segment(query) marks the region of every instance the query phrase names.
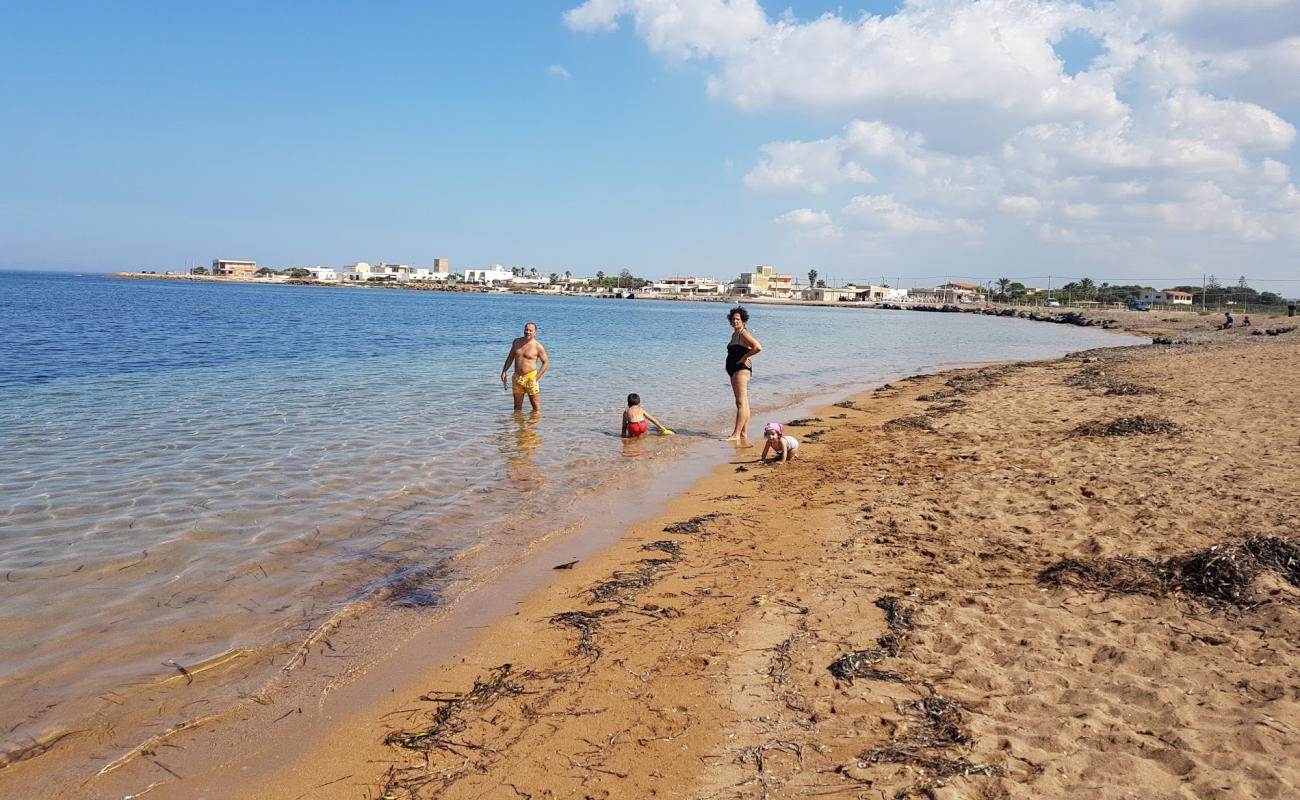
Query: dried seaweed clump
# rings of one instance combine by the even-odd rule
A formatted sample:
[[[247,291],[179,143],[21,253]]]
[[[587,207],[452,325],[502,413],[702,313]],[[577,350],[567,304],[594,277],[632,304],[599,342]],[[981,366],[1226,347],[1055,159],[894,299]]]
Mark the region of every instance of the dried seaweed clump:
[[[804,418],[796,419],[786,423],[786,427],[808,427],[816,423],[822,422],[821,417],[810,417],[808,418]]]
[[[838,679],[851,682],[854,678],[865,678],[898,682],[906,682],[907,678],[896,672],[878,669],[875,665],[884,659],[897,657],[902,651],[906,639],[913,628],[914,608],[903,603],[899,598],[892,596],[883,596],[876,601],[875,605],[885,611],[887,629],[877,640],[877,647],[858,650],[839,656],[828,666],[828,670]]]
[[[649,588],[655,581],[659,570],[673,562],[674,558],[664,559],[643,559],[638,562],[639,568],[633,571],[625,570],[616,571],[610,579],[596,585],[588,590],[592,596],[591,603],[622,602],[625,594],[630,590]]]
[[[464,743],[453,741],[453,737],[463,732],[467,725],[466,713],[492,705],[503,696],[522,694],[525,689],[518,683],[511,680],[512,664],[506,663],[492,670],[490,677],[485,680],[475,680],[473,687],[465,693],[432,693],[422,696],[421,700],[440,704],[422,731],[395,731],[384,738],[384,743],[426,753],[437,750],[452,751],[469,746]]]
[[[1107,386],[1104,394],[1111,396],[1128,396],[1147,395],[1158,394],[1157,390],[1151,387],[1138,384],[1128,383],[1115,383]]]
[[[1019,365],[1000,365],[977,369],[971,372],[957,374],[945,381],[945,385],[953,389],[956,394],[973,394],[1000,385],[1007,376],[1019,368]]]
[[[1080,436],[1103,437],[1116,437],[1142,435],[1171,434],[1179,432],[1180,428],[1176,423],[1162,418],[1137,415],[1138,416],[1122,417],[1108,421],[1094,421],[1082,424],[1074,429],[1073,433]]]
[[[1200,551],[1161,559],[1126,556],[1092,560],[1064,559],[1043,570],[1038,577],[1039,582],[1049,585],[1102,590],[1119,593],[1163,596],[1174,593],[1185,594],[1209,605],[1246,607],[1258,604],[1250,591],[1256,577],[1265,570],[1276,573],[1293,585],[1300,587],[1300,543],[1275,537],[1251,537],[1240,543],[1215,545]]]
[[[1243,546],[1261,566],[1274,572],[1294,586],[1300,587],[1300,542],[1286,540],[1269,536],[1248,537]]]
[[[574,647],[572,652],[576,655],[586,655],[594,658],[599,657],[601,650],[593,644],[594,635],[599,630],[601,618],[608,616],[615,613],[615,609],[602,609],[594,611],[570,611],[557,614],[551,617],[549,621],[553,625],[571,628],[579,632],[579,641]]]
[[[694,533],[700,532],[706,523],[723,515],[717,512],[713,512],[708,514],[694,517],[682,522],[675,523],[664,528],[664,532],[673,534]]]
[[[931,418],[937,418],[960,411],[968,405],[965,401],[958,399],[952,399],[945,402],[936,403],[928,407],[924,413],[925,416]]]
[[[954,390],[939,390],[918,396],[916,400],[920,402],[932,402],[952,398],[957,396],[958,392]]]
[[[673,540],[660,540],[642,545],[642,550],[651,551],[659,551],[667,554],[674,560],[679,559],[682,549],[681,542]]]
[[[935,429],[928,418],[923,415],[912,415],[893,419],[884,423],[882,427],[888,430],[904,430],[908,429],[928,431],[934,431]]]
[[[912,797],[934,797],[933,790],[944,785],[943,779],[958,776],[991,776],[1003,774],[997,766],[973,762],[966,758],[950,758],[947,751],[955,747],[969,745],[971,740],[964,727],[964,708],[956,701],[937,694],[898,705],[898,712],[909,722],[889,745],[864,752],[858,756],[858,768],[876,764],[904,765],[920,775],[918,780],[894,794],[894,800]]]

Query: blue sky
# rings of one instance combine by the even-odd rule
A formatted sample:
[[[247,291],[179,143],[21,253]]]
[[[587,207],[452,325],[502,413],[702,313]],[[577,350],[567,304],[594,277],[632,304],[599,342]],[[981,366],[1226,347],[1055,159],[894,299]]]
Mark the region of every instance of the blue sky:
[[[859,4],[684,1],[687,23],[664,22],[662,2],[416,3],[0,4],[0,186],[0,268],[169,270],[228,256],[278,266],[384,261],[423,264],[448,256],[455,269],[499,263],[583,274],[627,268],[647,276],[688,273],[728,277],[761,262],[801,274],[811,267],[837,279],[889,276],[1033,277],[1055,271],[1113,277],[1235,271],[1288,279],[1300,208],[1290,209],[1274,174],[1268,194],[1247,176],[1295,166],[1293,136],[1275,129],[1296,119],[1289,97],[1245,97],[1247,83],[1214,86],[1215,74],[1186,87],[1165,86],[1133,64],[1108,66],[1106,91],[1143,117],[1144,81],[1194,93],[1195,120],[1212,128],[1220,117],[1210,101],[1249,102],[1262,110],[1264,134],[1233,138],[1220,163],[1242,154],[1238,173],[1183,181],[1152,166],[1170,146],[1130,142],[1144,162],[1040,165],[1079,143],[1068,136],[1122,136],[1096,90],[1064,112],[1036,101],[1021,108],[975,86],[949,97],[926,80],[926,63],[960,52],[972,27],[991,24],[1015,46],[1011,20],[942,26],[966,13],[961,3]],[[1065,88],[1105,57],[1103,20],[1088,30],[1055,21],[1029,31],[1066,30],[1042,56]],[[884,46],[863,16],[887,16],[894,63],[917,63],[887,90],[850,86]],[[1150,215],[1134,226],[1131,204],[1112,207],[1114,186],[1144,180]],[[1177,223],[1204,229],[1198,215],[1236,215],[1224,229],[1190,249]],[[1189,30],[1190,61],[1202,60],[1192,22],[1181,19],[1150,22],[1152,29]],[[842,48],[798,48],[826,28]],[[854,123],[874,125],[865,146]],[[1204,142],[1226,140],[1211,129]]]

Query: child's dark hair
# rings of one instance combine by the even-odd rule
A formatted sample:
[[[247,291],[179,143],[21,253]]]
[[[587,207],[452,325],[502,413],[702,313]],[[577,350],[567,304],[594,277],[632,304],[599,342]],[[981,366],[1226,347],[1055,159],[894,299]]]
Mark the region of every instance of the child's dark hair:
[[[737,306],[729,311],[727,317],[729,322],[733,317],[739,315],[743,322],[748,323],[749,315],[746,309],[742,306]]]
[[[627,398],[627,403],[629,407],[639,405],[641,401],[639,394],[635,393],[630,393]]]

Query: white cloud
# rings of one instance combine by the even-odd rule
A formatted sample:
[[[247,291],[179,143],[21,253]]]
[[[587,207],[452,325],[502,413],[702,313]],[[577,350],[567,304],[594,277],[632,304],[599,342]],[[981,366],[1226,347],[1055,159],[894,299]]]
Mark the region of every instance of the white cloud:
[[[838,137],[810,142],[778,142],[761,146],[766,158],[744,177],[745,185],[755,189],[804,189],[816,193],[823,193],[832,185],[844,182],[871,183],[875,178],[856,161],[844,159],[845,145]]]
[[[561,78],[567,79],[571,77],[570,73],[563,65],[553,64],[548,67],[547,71],[550,75]]]
[[[959,234],[965,236],[979,235],[981,227],[965,219],[945,219],[924,216],[889,194],[881,195],[862,195],[853,197],[842,210],[843,215],[862,223],[869,228],[876,228],[896,235],[939,234]]]
[[[1041,206],[1040,202],[1035,197],[1015,195],[1017,196],[1003,196],[999,202],[999,208],[1005,212],[1018,215],[1031,216],[1037,214]]]
[[[795,228],[802,237],[829,240],[841,239],[842,233],[834,224],[829,214],[825,211],[815,211],[809,208],[800,208],[789,211],[775,219],[775,223]]]
[[[629,18],[650,50],[669,61],[698,60],[710,95],[747,113],[784,112],[827,127],[826,137],[766,143],[743,182],[749,189],[829,195],[844,203],[841,223],[781,216],[783,224],[873,235],[968,239],[987,231],[1020,230],[1043,241],[1074,245],[1072,257],[1120,253],[1126,242],[1150,250],[1182,248],[1240,261],[1233,245],[1279,242],[1274,251],[1251,250],[1284,268],[1300,235],[1300,195],[1291,178],[1297,135],[1287,113],[1300,111],[1300,0],[1115,0],[1105,3],[1063,0],[908,0],[890,16],[828,14],[801,22],[790,13],[770,18],[756,0],[589,0],[565,15],[573,30],[603,31]],[[1056,48],[1063,36],[1080,32],[1101,42],[1102,51],[1083,72],[1067,73]],[[874,193],[844,198],[869,183]]]

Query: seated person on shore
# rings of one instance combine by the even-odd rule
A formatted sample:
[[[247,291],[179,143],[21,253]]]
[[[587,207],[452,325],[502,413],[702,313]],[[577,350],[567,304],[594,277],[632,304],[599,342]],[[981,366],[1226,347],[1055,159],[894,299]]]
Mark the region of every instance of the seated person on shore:
[[[1243,321],[1241,327],[1251,327],[1251,322],[1249,317],[1250,316],[1246,315],[1243,317]]]
[[[1225,329],[1232,328],[1234,324],[1234,319],[1230,311],[1224,311],[1225,317],[1224,321],[1219,329]]]
[[[634,438],[647,433],[649,424],[653,423],[662,433],[670,433],[668,429],[641,406],[639,394],[631,393],[627,398],[628,408],[624,411],[622,421],[622,436],[626,438]]]
[[[773,454],[773,460],[784,463],[795,459],[795,454],[800,444],[795,437],[783,434],[783,428],[780,423],[768,422],[764,428],[765,445],[759,460],[766,461],[770,449]]]

